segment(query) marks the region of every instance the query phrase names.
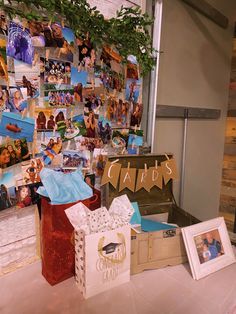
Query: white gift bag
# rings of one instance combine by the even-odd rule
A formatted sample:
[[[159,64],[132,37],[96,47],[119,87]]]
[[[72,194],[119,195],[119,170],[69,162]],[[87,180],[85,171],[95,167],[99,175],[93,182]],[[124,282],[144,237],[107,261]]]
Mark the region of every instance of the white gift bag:
[[[75,276],[77,284],[85,299],[112,288],[129,281],[130,279],[130,243],[131,237],[129,224],[113,230],[86,235],[83,231],[75,231]]]

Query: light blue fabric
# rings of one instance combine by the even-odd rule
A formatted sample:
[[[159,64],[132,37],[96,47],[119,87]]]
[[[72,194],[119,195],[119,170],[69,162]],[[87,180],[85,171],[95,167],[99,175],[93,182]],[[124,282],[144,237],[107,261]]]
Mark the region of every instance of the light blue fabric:
[[[39,188],[37,191],[39,194],[50,198],[51,204],[55,205],[64,204],[70,203],[89,198],[93,195],[93,191],[84,181],[83,176],[80,170],[76,170],[75,172],[65,174],[61,172],[56,171],[47,168],[43,168],[40,173],[40,177],[44,188]]]
[[[146,232],[150,232],[163,230],[172,229],[176,228],[177,227],[167,224],[166,224],[159,222],[150,220],[143,218],[141,220],[141,225],[142,231]]]

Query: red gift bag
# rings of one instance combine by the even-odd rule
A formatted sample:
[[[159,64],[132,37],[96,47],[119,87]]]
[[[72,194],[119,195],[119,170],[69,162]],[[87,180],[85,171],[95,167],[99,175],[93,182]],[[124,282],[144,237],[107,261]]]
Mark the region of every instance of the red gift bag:
[[[51,205],[49,198],[42,197],[41,208],[42,212],[41,215],[41,247],[42,269],[42,273],[46,280],[52,285],[54,285],[75,275],[75,261],[74,238],[74,230],[65,213],[66,209],[74,205],[78,202],[61,205]],[[100,191],[94,189],[94,195],[90,198],[82,201],[89,209],[94,210],[100,207],[101,199]]]

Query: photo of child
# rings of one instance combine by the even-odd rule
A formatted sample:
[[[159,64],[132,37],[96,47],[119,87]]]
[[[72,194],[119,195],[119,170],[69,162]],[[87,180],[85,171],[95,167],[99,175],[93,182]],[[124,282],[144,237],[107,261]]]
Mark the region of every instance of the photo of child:
[[[35,158],[37,159],[31,159],[30,161],[22,163],[22,169],[23,179],[25,184],[41,182],[40,176],[39,174],[42,169],[44,166],[42,160],[39,158]]]
[[[16,196],[17,200],[16,207],[21,208],[22,208],[35,204],[39,201],[39,194],[37,194],[37,191],[38,187],[42,184],[38,183],[33,184],[19,186],[18,188],[15,188]]]
[[[7,102],[6,105],[6,109],[11,112],[18,113],[20,113],[26,109],[27,109],[28,105],[27,98],[27,90],[26,88],[14,87],[10,87],[9,91],[10,91],[9,97]]]
[[[14,206],[15,206],[16,202],[15,183],[16,185],[13,173],[7,172],[3,174],[3,175],[0,179],[0,211],[11,207]]]
[[[30,64],[32,64],[33,60],[34,53],[34,49],[32,44],[31,37],[29,30],[25,28],[25,29],[19,24],[16,23],[12,21],[10,21],[8,33],[7,54],[9,56],[17,60]]]
[[[47,60],[43,58],[40,58],[40,65],[41,63],[40,70],[40,74],[42,83],[47,84],[60,84],[58,85],[65,84],[70,85],[71,81],[71,64],[68,62],[63,62],[51,59]]]
[[[14,141],[10,141],[0,146],[0,168],[6,168],[21,162],[25,160],[29,160],[30,158],[27,142],[25,139],[17,139]]]
[[[195,243],[199,258],[199,260],[201,264],[207,262],[220,256],[224,254],[224,250],[222,244],[220,236],[219,231],[216,229],[203,234],[199,235],[195,237],[194,238]]]

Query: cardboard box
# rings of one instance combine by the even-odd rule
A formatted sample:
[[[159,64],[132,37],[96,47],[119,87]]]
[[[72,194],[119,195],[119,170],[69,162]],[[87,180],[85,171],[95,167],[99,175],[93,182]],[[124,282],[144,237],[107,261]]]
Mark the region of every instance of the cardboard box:
[[[187,257],[180,228],[171,229],[153,232],[132,233],[131,240],[131,274],[135,274],[147,269],[153,269],[183,263],[187,261]],[[108,207],[114,197],[119,196],[126,193],[131,202],[138,202],[141,215],[154,220],[163,221],[163,214],[168,214],[168,223],[172,223],[176,224],[180,227],[191,225],[200,222],[200,221],[176,205],[173,197],[172,186],[172,182],[171,180],[165,185],[163,184],[163,189],[162,190],[154,186],[149,193],[143,189],[134,193],[127,189],[120,192],[107,183],[102,190],[102,204]],[[127,163],[130,162],[130,168],[135,167],[138,169],[144,169],[144,163],[149,167],[155,166],[155,161],[161,162],[166,160],[166,155],[159,155],[149,154],[138,156],[133,155],[125,156],[119,156],[119,163],[121,163],[123,167],[127,167]],[[117,157],[109,157],[109,161],[113,161],[118,158]],[[158,217],[157,214],[162,214],[162,218]],[[167,156],[171,158],[172,154]]]

